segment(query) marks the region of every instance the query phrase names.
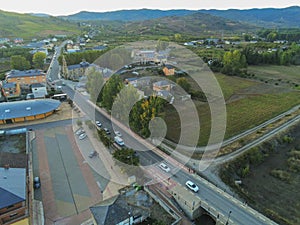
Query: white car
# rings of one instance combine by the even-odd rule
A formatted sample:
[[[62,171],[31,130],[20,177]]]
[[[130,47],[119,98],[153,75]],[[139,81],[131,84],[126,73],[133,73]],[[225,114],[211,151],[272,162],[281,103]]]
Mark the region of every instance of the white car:
[[[160,163],[159,167],[166,172],[170,172],[170,168],[164,163]]]
[[[95,124],[99,127],[103,126],[102,125],[100,121],[95,121]]]
[[[79,135],[79,139],[82,140],[86,138],[87,137],[86,133],[83,133]]]
[[[119,131],[115,131],[115,134],[120,137],[122,137],[122,135]]]
[[[199,191],[199,187],[191,181],[187,181],[186,184],[187,187],[191,190],[195,192],[198,192]]]
[[[84,130],[83,128],[80,128],[74,133],[79,136],[80,135],[86,132]]]

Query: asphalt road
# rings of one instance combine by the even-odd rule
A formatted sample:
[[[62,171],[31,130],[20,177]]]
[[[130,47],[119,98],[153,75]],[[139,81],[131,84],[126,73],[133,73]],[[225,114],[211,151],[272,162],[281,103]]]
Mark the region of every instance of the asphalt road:
[[[191,180],[199,186],[200,190],[197,194],[203,201],[209,203],[210,207],[216,209],[219,213],[224,222],[229,215],[229,222],[236,224],[250,225],[277,224],[252,209],[233,197],[216,187],[212,185],[195,175],[190,174],[180,169],[172,179],[183,186],[187,180]],[[150,165],[164,160],[154,152],[149,150],[135,138],[127,134],[128,133],[115,125],[117,128],[123,135],[124,140],[127,146],[135,149],[138,153],[142,166]],[[85,97],[77,93],[74,99],[74,90],[66,86],[63,90],[72,98],[73,98],[78,106],[88,115],[95,120],[101,121],[103,127],[106,127],[112,129],[111,121],[99,112],[89,103]],[[177,169],[176,167],[168,163],[169,166],[173,171]]]

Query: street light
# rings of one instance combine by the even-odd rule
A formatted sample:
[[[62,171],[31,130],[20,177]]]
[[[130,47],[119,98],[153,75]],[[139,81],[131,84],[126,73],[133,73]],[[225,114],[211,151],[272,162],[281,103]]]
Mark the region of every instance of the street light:
[[[233,211],[229,211],[228,217],[226,223],[226,225],[228,225],[229,219],[232,212]]]

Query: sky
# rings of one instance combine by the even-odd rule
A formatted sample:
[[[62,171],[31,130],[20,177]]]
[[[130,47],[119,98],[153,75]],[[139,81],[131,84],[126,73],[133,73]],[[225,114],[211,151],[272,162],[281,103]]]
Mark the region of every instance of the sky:
[[[139,9],[143,8],[156,9],[195,9],[193,10],[202,9],[227,9],[231,8],[238,9],[263,8],[271,7],[274,8],[282,8],[296,5],[300,6],[300,0],[126,0],[128,1],[120,0],[48,0],[1,0],[0,9],[6,11],[22,13],[46,13],[54,16],[63,15],[68,15],[83,11],[100,12],[121,10],[122,9]]]

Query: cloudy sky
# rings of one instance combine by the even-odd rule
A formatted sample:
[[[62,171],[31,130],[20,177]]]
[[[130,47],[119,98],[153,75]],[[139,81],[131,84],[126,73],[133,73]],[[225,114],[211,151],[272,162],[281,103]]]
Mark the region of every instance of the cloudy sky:
[[[84,10],[97,12],[112,11],[123,9],[138,9],[142,8],[161,9],[224,9],[233,8],[238,9],[261,8],[271,7],[274,8],[280,8],[297,5],[300,6],[300,0],[130,0],[126,1],[122,0],[49,0],[1,0],[0,10],[24,13],[46,13],[52,15],[67,15],[79,12]]]

